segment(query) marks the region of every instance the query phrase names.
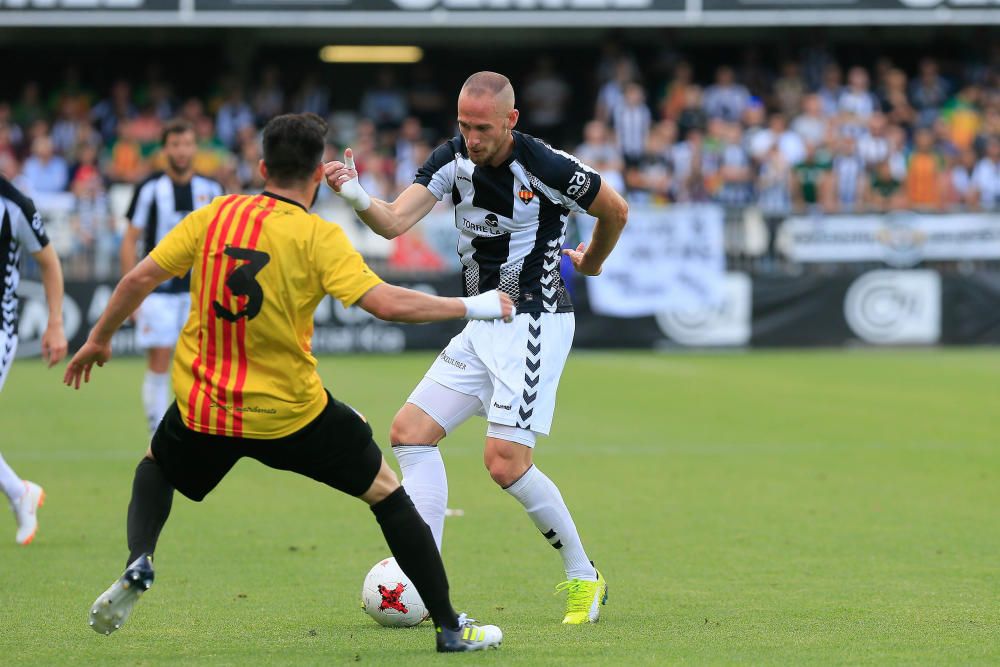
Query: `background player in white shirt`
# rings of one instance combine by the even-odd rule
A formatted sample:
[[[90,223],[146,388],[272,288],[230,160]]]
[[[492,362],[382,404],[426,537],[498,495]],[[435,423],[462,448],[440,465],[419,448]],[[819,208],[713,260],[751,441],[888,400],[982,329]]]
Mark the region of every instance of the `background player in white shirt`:
[[[129,222],[121,247],[121,271],[124,276],[138,263],[137,243],[142,239],[144,256],[187,214],[210,203],[213,198],[224,194],[220,183],[194,173],[194,160],[197,150],[195,130],[188,122],[178,120],[167,124],[163,132],[163,153],[166,160],[166,172],[156,172],[136,187],[127,215]],[[136,343],[138,347],[146,349],[148,366],[143,385],[142,397],[149,430],[153,433],[170,403],[171,391],[169,370],[174,346],[190,311],[189,277],[171,279],[149,296],[135,313]]]
[[[405,486],[440,547],[447,496],[447,479],[437,443],[473,414],[485,415],[488,422],[484,459],[493,480],[523,505],[538,529],[562,557],[568,580],[557,588],[569,592],[564,623],[596,622],[608,585],[587,556],[574,523],[556,485],[531,462],[536,434],[548,435],[559,378],[571,346],[574,329],[573,308],[558,272],[569,211],[586,212],[598,218],[590,244],[563,251],[582,275],[598,275],[626,223],[628,208],[623,198],[580,161],[514,129],[518,119],[513,90],[506,76],[482,71],[468,78],[458,97],[459,136],[437,148],[418,173],[414,183],[392,203],[370,198],[359,185],[350,150],[345,153],[345,162],[333,161],[324,166],[328,184],[352,205],[369,228],[389,239],[406,232],[446,196],[454,203],[466,295],[497,288],[511,295],[519,311],[513,322],[472,324],[450,342],[397,414],[389,436],[403,473]]]
[[[18,342],[17,289],[19,281],[20,250],[23,246],[38,262],[49,311],[47,326],[41,341],[43,359],[52,367],[66,356],[67,344],[62,323],[63,279],[58,256],[50,243],[33,202],[0,175],[0,260],[3,264],[2,295],[0,302],[0,391],[2,389],[14,358]],[[18,544],[27,545],[34,539],[37,529],[37,508],[43,504],[45,495],[42,486],[19,477],[0,455],[0,486],[7,497],[17,522],[16,540]]]

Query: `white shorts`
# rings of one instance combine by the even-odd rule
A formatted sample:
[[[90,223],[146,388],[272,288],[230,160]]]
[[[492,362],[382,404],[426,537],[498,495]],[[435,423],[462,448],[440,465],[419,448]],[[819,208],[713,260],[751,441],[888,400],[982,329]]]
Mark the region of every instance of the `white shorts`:
[[[174,348],[189,315],[191,301],[189,293],[167,293],[153,292],[145,300],[136,312],[136,329],[135,340],[138,348]]]
[[[15,357],[18,341],[17,335],[9,335],[0,328],[0,390],[2,390],[11,366]]]
[[[575,328],[574,313],[533,313],[517,315],[510,324],[499,321],[472,321],[452,340],[437,358],[408,400],[426,412],[448,432],[473,414],[484,415],[491,424],[507,426],[546,435],[550,432],[559,381],[572,344]],[[449,400],[428,388],[427,380],[476,399],[465,404]]]

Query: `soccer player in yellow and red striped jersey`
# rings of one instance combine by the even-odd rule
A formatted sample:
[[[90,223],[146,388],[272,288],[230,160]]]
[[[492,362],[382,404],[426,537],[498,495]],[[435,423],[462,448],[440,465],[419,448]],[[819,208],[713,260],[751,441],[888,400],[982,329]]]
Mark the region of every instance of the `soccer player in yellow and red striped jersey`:
[[[136,268],[123,277],[89,337],[68,366],[63,382],[76,388],[111,357],[111,336],[140,302],[162,281],[191,272],[192,307],[176,349],[172,377],[177,400],[167,411],[136,471],[127,522],[129,554],[127,570],[92,606],[90,624],[105,635],[121,627],[138,598],[153,582],[152,554],[171,507],[174,488],[192,500],[201,501],[242,457],[252,457],[271,467],[300,473],[368,502],[395,558],[419,591],[437,627],[437,650],[447,652],[477,650],[499,645],[503,634],[494,626],[473,626],[459,619],[450,602],[446,574],[431,533],[382,456],[364,417],[323,390],[310,349],[313,313],[324,296],[331,295],[347,306],[356,304],[381,319],[405,322],[513,318],[511,298],[495,291],[468,298],[441,298],[386,284],[367,267],[340,227],[308,212],[322,179],[326,123],[312,114],[290,114],[272,119],[263,132],[264,156],[260,167],[267,186],[262,194],[222,196],[183,219]]]

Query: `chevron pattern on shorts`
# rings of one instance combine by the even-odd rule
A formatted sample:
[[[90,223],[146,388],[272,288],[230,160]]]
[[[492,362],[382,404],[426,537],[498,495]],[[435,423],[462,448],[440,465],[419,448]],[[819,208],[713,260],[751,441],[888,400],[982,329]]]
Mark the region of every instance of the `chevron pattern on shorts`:
[[[538,394],[537,386],[540,379],[541,353],[541,336],[540,313],[530,313],[531,320],[528,324],[528,333],[525,365],[524,386],[521,405],[518,412],[519,419],[517,424],[518,428],[530,429],[530,420],[533,414],[534,405]]]
[[[561,254],[561,239],[553,239],[547,242],[547,248],[543,259],[542,274],[540,281],[542,288],[542,297],[543,305],[548,312],[557,312],[559,298],[559,290],[561,282],[559,269]]]

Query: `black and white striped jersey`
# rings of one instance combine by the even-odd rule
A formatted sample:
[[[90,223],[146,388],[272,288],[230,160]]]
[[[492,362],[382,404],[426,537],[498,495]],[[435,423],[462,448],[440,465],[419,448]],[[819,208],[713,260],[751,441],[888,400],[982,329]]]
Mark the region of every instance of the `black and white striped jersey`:
[[[189,213],[210,203],[214,198],[223,194],[223,187],[215,180],[198,175],[193,176],[189,183],[177,184],[165,172],[156,172],[137,186],[126,215],[131,225],[143,230],[144,245],[143,256],[147,255],[159,242],[170,231]],[[189,275],[182,278],[173,278],[157,288],[157,292],[183,293],[189,290]]]
[[[19,268],[22,247],[31,253],[37,253],[49,243],[42,221],[31,199],[24,195],[7,180],[0,175],[0,250],[3,254],[2,310],[0,318],[3,332],[11,336],[16,335],[17,307],[17,289],[20,277]]]
[[[459,232],[458,251],[463,268],[464,290],[467,297],[497,288],[511,296],[520,312],[571,312],[572,304],[560,277],[561,250],[569,212],[585,212],[597,195],[601,185],[600,176],[573,156],[553,148],[539,139],[513,131],[514,146],[511,156],[499,167],[477,166],[469,158],[463,137],[459,135],[436,149],[418,171],[414,182],[427,187],[439,201],[448,195],[455,207],[455,222]]]

